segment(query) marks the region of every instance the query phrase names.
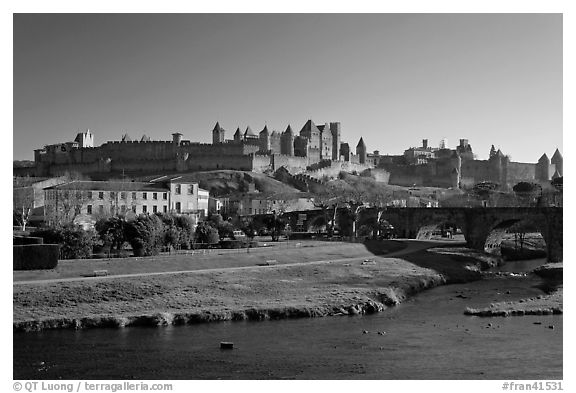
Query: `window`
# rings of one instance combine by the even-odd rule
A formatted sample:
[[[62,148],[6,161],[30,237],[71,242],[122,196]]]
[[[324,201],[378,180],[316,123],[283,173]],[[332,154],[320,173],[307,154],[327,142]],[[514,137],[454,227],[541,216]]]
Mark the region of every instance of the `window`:
[[[92,191],[88,191],[87,194],[88,199],[92,199],[93,198]]]
[[[148,193],[144,192],[143,191],[142,198],[146,200],[147,198],[147,194]]]
[[[175,194],[177,194],[177,195],[181,194],[181,186],[180,184],[176,184],[175,189]]]
[[[110,197],[111,199],[115,199],[117,195],[117,193],[113,191],[110,192]]]
[[[188,187],[188,194],[190,195],[194,194],[194,185],[190,184]]]
[[[127,193],[125,192],[121,192],[121,199],[125,199],[123,200],[127,199]]]
[[[176,205],[176,212],[179,213],[181,212],[181,204],[180,202],[176,202],[175,207]]]
[[[167,194],[165,191],[163,194],[163,200],[167,200]]]
[[[99,213],[102,214],[104,213],[104,207],[103,205],[99,205]]]
[[[167,213],[167,207],[165,204],[163,207],[163,212],[166,213]]]
[[[87,214],[92,214],[92,205],[87,205]]]
[[[134,204],[132,207],[132,212],[135,213],[136,213],[136,207]]]
[[[153,207],[153,213],[157,213],[157,207],[155,204]]]
[[[100,191],[98,195],[99,200],[100,199],[104,199],[104,192]]]
[[[132,192],[132,199],[137,199],[137,193],[136,192]]]
[[[155,191],[152,195],[152,198],[155,200],[159,199],[158,198],[158,196],[156,192]]]
[[[147,207],[148,206],[144,205],[142,207],[142,212],[145,213],[147,212]]]

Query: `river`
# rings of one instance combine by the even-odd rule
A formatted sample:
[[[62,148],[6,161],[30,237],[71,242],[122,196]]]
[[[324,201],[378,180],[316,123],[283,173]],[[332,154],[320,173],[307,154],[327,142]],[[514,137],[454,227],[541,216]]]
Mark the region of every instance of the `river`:
[[[442,286],[424,292],[398,306],[374,315],[253,322],[225,322],[186,326],[147,328],[64,330],[14,334],[14,379],[385,379],[562,379],[563,316],[559,315],[484,318],[463,315],[465,307],[487,307],[491,302],[532,297],[543,293],[539,288],[542,279],[532,275],[525,277],[497,277],[470,283]],[[528,271],[539,265],[543,261],[510,262],[500,269],[507,271]],[[220,341],[233,341],[235,346],[234,350],[220,350]]]

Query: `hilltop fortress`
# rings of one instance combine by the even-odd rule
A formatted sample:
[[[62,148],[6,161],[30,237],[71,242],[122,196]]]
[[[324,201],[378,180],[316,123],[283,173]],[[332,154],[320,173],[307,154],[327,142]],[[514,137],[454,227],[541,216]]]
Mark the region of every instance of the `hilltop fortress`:
[[[35,151],[35,176],[53,176],[68,172],[76,172],[88,174],[119,173],[139,173],[183,172],[209,170],[230,169],[260,172],[275,171],[282,166],[293,173],[303,172],[310,166],[324,162],[343,162],[355,170],[368,169],[366,147],[362,138],[356,147],[355,155],[348,144],[341,141],[341,125],[337,122],[316,125],[312,120],[308,120],[299,133],[295,133],[289,124],[284,132],[269,131],[267,126],[256,136],[248,126],[243,133],[238,127],[231,140],[225,138],[226,132],[217,122],[212,131],[212,144],[200,143],[182,139],[182,133],[172,133],[172,141],[152,141],[145,135],[138,141],[134,141],[126,134],[118,141],[109,141],[97,147],[94,146],[94,135],[88,130],[77,135],[74,141],[49,145]]]
[[[212,143],[202,143],[183,140],[181,133],[173,133],[170,141],[152,141],[145,135],[138,141],[134,141],[126,134],[118,141],[109,141],[98,147],[94,147],[94,135],[89,131],[78,133],[74,141],[49,145],[35,151],[35,167],[18,170],[19,174],[27,173],[37,176],[55,176],[70,172],[112,177],[122,174],[133,175],[218,170],[225,169],[272,173],[281,168],[294,175],[299,174],[318,179],[333,178],[341,171],[360,173],[369,169],[371,174],[380,181],[403,186],[424,186],[450,188],[469,188],[481,181],[497,182],[504,190],[521,181],[548,183],[552,179],[563,175],[563,158],[557,148],[551,159],[544,153],[536,163],[511,162],[510,158],[492,146],[488,160],[477,160],[467,139],[461,139],[456,149],[449,149],[443,140],[437,148],[429,146],[427,138],[422,141],[422,146],[409,148],[401,155],[380,155],[379,150],[369,154],[362,137],[352,152],[349,144],[341,141],[341,125],[338,121],[317,125],[309,119],[297,135],[289,124],[284,132],[270,131],[267,126],[256,135],[249,126],[242,132],[238,126],[231,140],[226,138],[226,130],[217,122],[212,131]]]

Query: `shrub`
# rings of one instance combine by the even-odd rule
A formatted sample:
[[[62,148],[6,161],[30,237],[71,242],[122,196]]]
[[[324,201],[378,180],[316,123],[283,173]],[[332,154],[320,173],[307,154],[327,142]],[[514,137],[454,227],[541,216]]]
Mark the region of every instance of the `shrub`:
[[[33,235],[42,238],[45,244],[60,244],[60,259],[67,259],[90,258],[92,254],[93,248],[97,240],[96,232],[92,231],[86,231],[79,227],[70,224],[60,227],[50,227],[34,232]]]
[[[36,245],[17,245],[13,246],[13,270],[27,270],[54,269],[58,265],[59,246],[54,244],[46,245],[34,244]]]

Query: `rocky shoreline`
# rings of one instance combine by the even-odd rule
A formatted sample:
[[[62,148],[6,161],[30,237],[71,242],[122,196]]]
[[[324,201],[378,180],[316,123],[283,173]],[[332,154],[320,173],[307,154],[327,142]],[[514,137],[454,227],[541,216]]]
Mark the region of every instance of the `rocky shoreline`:
[[[500,302],[491,304],[489,307],[477,309],[473,308],[467,308],[463,314],[484,317],[502,317],[532,315],[552,315],[563,314],[563,290],[562,281],[563,267],[562,263],[549,263],[534,270],[533,273],[544,278],[548,294],[530,298],[511,302]]]

